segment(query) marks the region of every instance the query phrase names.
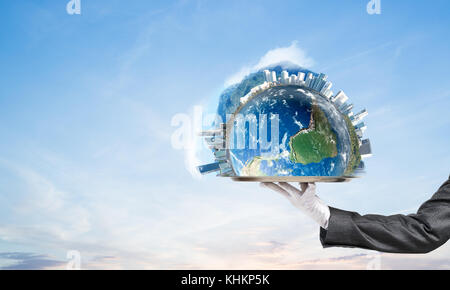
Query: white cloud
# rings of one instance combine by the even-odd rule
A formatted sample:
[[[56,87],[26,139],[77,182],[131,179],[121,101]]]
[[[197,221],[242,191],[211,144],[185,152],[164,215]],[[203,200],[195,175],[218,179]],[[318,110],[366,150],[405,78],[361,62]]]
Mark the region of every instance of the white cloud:
[[[290,46],[286,47],[280,47],[270,50],[262,57],[260,59],[257,64],[248,66],[244,66],[239,72],[228,78],[225,84],[227,86],[235,84],[239,82],[246,76],[251,73],[259,70],[265,67],[276,64],[287,62],[306,68],[308,68],[314,65],[314,61],[311,57],[307,56],[307,53],[303,49],[299,47],[297,41],[293,41]]]

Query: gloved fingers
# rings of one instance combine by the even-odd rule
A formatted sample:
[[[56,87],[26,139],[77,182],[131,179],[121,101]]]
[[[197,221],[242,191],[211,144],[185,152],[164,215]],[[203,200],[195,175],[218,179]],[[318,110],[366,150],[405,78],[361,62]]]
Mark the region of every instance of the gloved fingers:
[[[301,192],[304,193],[308,187],[309,185],[309,183],[298,183],[300,184]]]
[[[280,186],[285,190],[291,194],[292,195],[302,195],[302,192],[298,189],[288,183],[284,182],[280,182],[279,185]]]
[[[308,185],[308,189],[313,192],[314,192],[315,195],[316,191],[316,184],[314,183],[309,183]]]
[[[308,183],[306,188],[304,192],[305,195],[308,196],[316,196],[316,184],[314,183]]]
[[[260,185],[265,188],[268,188],[281,194],[287,198],[291,197],[290,196],[290,194],[285,190],[276,184],[274,183],[268,182],[267,182],[260,183]]]

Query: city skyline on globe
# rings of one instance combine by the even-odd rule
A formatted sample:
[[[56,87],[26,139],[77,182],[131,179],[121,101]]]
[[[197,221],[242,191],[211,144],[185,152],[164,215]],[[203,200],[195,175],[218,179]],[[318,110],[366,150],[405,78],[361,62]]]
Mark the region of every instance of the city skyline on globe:
[[[220,176],[261,178],[280,177],[354,177],[363,171],[364,167],[362,159],[371,156],[370,140],[362,138],[366,127],[362,120],[368,113],[364,110],[357,114],[352,113],[353,104],[348,103],[348,98],[342,90],[335,94],[331,91],[332,84],[325,74],[318,74],[306,69],[287,63],[266,67],[245,77],[240,83],[230,86],[220,95],[217,113],[223,121],[214,123],[214,130],[202,132],[208,145],[209,143],[216,162],[199,167],[200,172],[207,173],[218,171]]]

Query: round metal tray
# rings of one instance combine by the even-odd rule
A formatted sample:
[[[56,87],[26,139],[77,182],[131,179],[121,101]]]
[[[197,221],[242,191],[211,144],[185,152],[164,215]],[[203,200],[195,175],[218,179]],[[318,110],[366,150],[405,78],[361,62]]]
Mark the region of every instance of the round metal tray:
[[[359,178],[359,177],[348,176],[334,177],[310,176],[286,176],[282,177],[272,176],[274,177],[268,176],[262,177],[232,177],[232,180],[239,182],[291,182],[310,183],[314,182],[323,183],[335,183],[350,182],[351,180]]]

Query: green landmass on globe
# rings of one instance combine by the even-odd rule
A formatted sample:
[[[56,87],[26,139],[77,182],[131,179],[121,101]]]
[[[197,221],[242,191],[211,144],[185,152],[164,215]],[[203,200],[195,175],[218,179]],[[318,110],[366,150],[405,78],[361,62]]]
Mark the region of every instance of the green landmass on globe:
[[[325,158],[332,158],[337,156],[338,152],[336,144],[337,142],[336,134],[332,130],[327,117],[317,105],[313,103],[311,110],[311,120],[308,128],[305,128],[301,130],[295,135],[290,138],[289,147],[290,145],[290,159],[294,162],[306,165],[312,163],[318,163]]]
[[[350,138],[350,143],[351,147],[349,161],[346,169],[344,174],[350,174],[358,167],[362,160],[359,148],[359,140],[354,127],[349,117],[345,115],[344,114],[344,119],[346,123],[349,132]]]

